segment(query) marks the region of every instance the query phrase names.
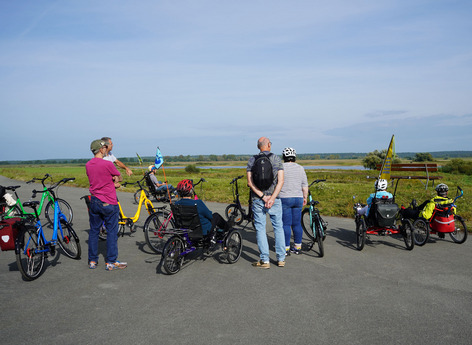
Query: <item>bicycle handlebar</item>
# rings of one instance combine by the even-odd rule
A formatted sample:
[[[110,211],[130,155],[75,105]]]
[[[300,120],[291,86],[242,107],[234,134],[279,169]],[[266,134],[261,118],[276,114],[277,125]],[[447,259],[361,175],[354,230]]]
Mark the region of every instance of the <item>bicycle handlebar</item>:
[[[26,182],[27,184],[32,183],[39,180],[43,185],[44,187],[44,181],[48,178],[52,176],[48,174],[44,174],[46,175],[42,178],[37,178],[35,177],[31,180]]]
[[[71,178],[64,178],[48,188],[45,189],[40,191],[34,190],[32,191],[33,195],[32,197],[35,198],[37,193],[44,193],[49,191],[53,191],[53,189],[57,188],[60,184],[75,180],[75,177]]]
[[[193,188],[194,187],[201,183],[202,182],[207,182],[204,178],[200,178],[200,179],[197,183],[193,184]]]
[[[235,183],[236,181],[244,177],[245,176],[241,175],[233,179],[230,183],[231,184]]]
[[[310,188],[313,184],[326,181],[326,179],[317,179],[313,181],[309,186]]]

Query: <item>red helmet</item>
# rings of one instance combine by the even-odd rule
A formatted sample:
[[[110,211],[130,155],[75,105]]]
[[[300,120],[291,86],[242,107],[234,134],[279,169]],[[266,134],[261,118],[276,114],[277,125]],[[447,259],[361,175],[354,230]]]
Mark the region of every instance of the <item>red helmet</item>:
[[[177,186],[177,191],[178,193],[181,197],[190,195],[191,194],[193,189],[193,185],[192,181],[188,179],[184,179],[179,182]]]

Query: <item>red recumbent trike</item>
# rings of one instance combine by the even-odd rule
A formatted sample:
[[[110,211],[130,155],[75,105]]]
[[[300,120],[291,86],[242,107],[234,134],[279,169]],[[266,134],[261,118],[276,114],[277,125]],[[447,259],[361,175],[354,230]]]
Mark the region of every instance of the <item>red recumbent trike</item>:
[[[437,234],[439,238],[444,238],[445,234],[449,234],[452,240],[456,243],[461,244],[466,241],[468,234],[467,228],[463,219],[459,216],[454,214],[454,210],[456,206],[455,203],[457,199],[463,196],[463,190],[459,187],[457,187],[457,194],[452,203],[444,204],[436,204],[431,218],[428,220],[421,218],[416,219],[413,223],[415,244],[422,246],[427,242],[431,234]]]
[[[397,181],[392,199],[382,198],[373,198],[371,206],[368,216],[363,216],[358,213],[358,210],[366,205],[359,203],[354,204],[356,231],[357,248],[359,251],[363,249],[366,241],[367,235],[378,235],[382,236],[396,234],[400,234],[403,238],[407,250],[412,250],[414,246],[413,226],[410,220],[403,217],[400,211],[400,207],[395,203],[395,195],[399,179]]]

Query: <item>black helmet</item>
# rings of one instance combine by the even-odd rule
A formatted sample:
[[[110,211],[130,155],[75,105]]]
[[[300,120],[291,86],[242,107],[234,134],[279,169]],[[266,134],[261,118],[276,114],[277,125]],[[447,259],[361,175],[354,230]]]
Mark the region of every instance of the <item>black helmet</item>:
[[[437,185],[435,189],[436,190],[438,195],[443,196],[447,195],[448,190],[448,186],[446,184],[442,183],[441,183]]]

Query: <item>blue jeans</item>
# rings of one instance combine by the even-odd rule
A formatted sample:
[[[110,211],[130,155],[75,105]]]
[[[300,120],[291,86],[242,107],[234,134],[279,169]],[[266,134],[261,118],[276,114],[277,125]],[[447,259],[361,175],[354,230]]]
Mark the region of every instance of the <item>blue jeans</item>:
[[[275,242],[275,249],[277,261],[285,261],[285,246],[284,244],[285,240],[282,219],[282,207],[280,199],[275,199],[273,206],[269,209],[265,208],[264,201],[258,198],[253,198],[252,203],[252,208],[254,216],[254,223],[256,230],[257,242],[260,253],[260,260],[264,262],[269,262],[269,248],[266,230],[266,214],[269,214],[274,232]]]
[[[88,260],[98,262],[98,249],[99,233],[101,225],[104,223],[107,230],[107,248],[106,263],[112,263],[116,262],[118,256],[117,233],[118,233],[119,209],[119,205],[110,205],[104,206],[104,203],[97,198],[93,196],[91,196],[89,217],[90,227],[88,247]]]
[[[303,230],[301,224],[301,214],[303,206],[303,198],[297,197],[290,197],[288,198],[281,198],[282,203],[283,215],[283,225],[285,236],[285,246],[288,247],[290,246],[290,242],[292,230],[294,235],[294,243],[298,244],[302,243]]]

